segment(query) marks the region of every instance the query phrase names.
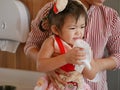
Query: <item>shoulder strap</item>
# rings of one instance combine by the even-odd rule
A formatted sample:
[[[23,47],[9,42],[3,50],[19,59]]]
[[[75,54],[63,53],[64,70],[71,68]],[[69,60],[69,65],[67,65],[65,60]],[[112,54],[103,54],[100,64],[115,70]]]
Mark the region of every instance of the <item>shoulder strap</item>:
[[[61,40],[59,36],[55,35],[55,38],[60,49],[60,53],[63,54],[65,53],[65,49]]]
[[[59,36],[55,36],[55,38],[57,42],[60,49],[60,53],[63,54],[65,53],[65,49],[61,40]],[[61,69],[67,72],[72,71],[74,71],[74,65],[72,64],[67,64],[63,66],[62,65]]]

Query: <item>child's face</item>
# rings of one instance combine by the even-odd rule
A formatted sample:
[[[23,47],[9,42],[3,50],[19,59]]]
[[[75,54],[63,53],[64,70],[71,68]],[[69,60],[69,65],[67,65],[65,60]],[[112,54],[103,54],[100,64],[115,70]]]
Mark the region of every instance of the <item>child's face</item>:
[[[62,28],[61,33],[59,33],[59,36],[66,42],[71,45],[73,45],[76,39],[82,39],[84,35],[85,23],[85,17],[82,15],[81,15],[76,23],[76,19],[74,17],[70,16],[66,17],[65,21],[64,19],[64,24]]]

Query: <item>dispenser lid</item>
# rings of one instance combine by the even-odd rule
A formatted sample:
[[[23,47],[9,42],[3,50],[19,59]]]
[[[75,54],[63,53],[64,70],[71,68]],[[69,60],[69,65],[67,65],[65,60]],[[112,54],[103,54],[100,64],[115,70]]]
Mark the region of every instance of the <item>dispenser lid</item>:
[[[17,0],[0,0],[0,39],[5,39],[18,41],[23,42],[25,42],[28,35],[29,29],[29,23],[30,15],[27,8],[26,7],[21,1]]]

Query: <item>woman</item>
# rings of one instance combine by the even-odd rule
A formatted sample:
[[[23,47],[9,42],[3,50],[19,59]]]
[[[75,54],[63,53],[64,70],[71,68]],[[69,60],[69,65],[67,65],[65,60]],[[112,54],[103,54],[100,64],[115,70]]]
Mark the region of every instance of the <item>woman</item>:
[[[86,80],[86,81],[90,86],[92,89],[93,90],[108,90],[107,86],[106,77],[106,70],[111,70],[120,68],[120,36],[120,19],[116,11],[110,8],[103,5],[104,0],[80,0],[84,5],[87,8],[88,18],[84,39],[89,43],[93,51],[93,59],[91,63],[92,67],[91,71],[86,68],[83,71],[83,75],[88,78],[91,79],[93,79],[97,73],[99,73],[98,75],[99,79],[93,82],[94,81]],[[43,32],[40,31],[38,27],[39,21],[44,17],[48,14],[47,13],[52,6],[53,4],[53,2],[49,2],[51,3],[46,4],[38,13],[37,17],[32,22],[32,30],[29,35],[28,40],[25,47],[25,51],[26,55],[36,60],[37,54],[43,41],[49,36],[49,31]],[[104,49],[107,48],[109,55],[109,56],[105,58],[104,55]],[[46,23],[45,25],[44,23],[44,28],[48,28]],[[64,81],[60,80],[58,81],[62,82]]]

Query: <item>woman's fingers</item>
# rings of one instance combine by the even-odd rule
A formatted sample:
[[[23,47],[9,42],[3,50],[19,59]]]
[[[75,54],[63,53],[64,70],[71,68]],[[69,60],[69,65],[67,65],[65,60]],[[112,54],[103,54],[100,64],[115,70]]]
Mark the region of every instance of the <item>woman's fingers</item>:
[[[58,88],[58,86],[55,80],[55,75],[53,70],[52,72],[50,72],[47,74],[50,81],[51,83],[52,81],[52,83],[57,90]]]
[[[56,89],[58,90],[60,88],[58,87],[58,83],[60,83],[64,85],[67,83],[59,77],[59,74],[68,75],[66,72],[64,72],[64,71],[59,69],[55,71],[53,71],[46,74],[48,75],[48,78],[49,78],[50,82],[52,82],[52,84],[55,86]],[[59,73],[59,74],[58,73]]]

